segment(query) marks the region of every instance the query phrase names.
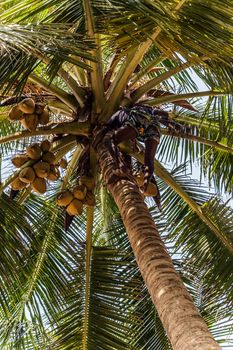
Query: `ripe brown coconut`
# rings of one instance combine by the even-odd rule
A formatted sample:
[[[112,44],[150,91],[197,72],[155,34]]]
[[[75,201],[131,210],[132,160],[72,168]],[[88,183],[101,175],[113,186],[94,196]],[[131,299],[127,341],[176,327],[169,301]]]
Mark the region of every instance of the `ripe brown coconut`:
[[[10,185],[11,188],[16,191],[19,190],[21,190],[26,187],[26,183],[21,181],[19,178],[16,178]]]
[[[58,168],[53,165],[50,165],[50,171],[46,178],[51,181],[55,181],[59,179],[60,175],[60,172]]]
[[[14,156],[11,160],[14,166],[18,168],[19,168],[28,161],[31,159],[25,154],[21,154],[23,155],[18,155]]]
[[[20,121],[24,128],[28,130],[32,131],[36,129],[38,125],[38,116],[35,114],[24,114],[24,116]]]
[[[42,156],[42,160],[49,163],[50,164],[55,164],[56,162],[56,158],[53,152],[47,151],[49,152],[45,152]]]
[[[40,194],[44,194],[45,193],[47,188],[45,179],[44,178],[40,178],[36,177],[31,186],[32,186],[32,189],[36,192]]]
[[[31,145],[27,147],[26,152],[27,156],[32,159],[35,160],[41,159],[40,158],[42,153],[39,144],[36,143],[36,144]]]
[[[44,152],[48,152],[50,150],[51,146],[51,142],[49,140],[45,140],[41,142],[40,147],[43,153]]]
[[[10,110],[8,118],[11,121],[17,121],[21,119],[22,119],[23,115],[23,112],[20,110],[18,105],[15,106]]]
[[[93,190],[95,186],[95,179],[91,177],[83,176],[81,176],[79,180],[79,184],[81,185],[85,185],[89,191]]]
[[[154,183],[150,182],[149,183],[147,189],[144,193],[143,191],[144,196],[153,196],[151,197],[157,196],[158,191],[156,185]],[[136,181],[138,185],[138,187],[142,188],[144,184],[144,174],[141,172],[135,176]]]
[[[95,200],[95,196],[93,192],[89,191],[88,190],[85,198],[83,202],[84,205],[89,206],[91,207],[95,205],[96,201]]]
[[[85,196],[86,198],[87,189],[88,188],[84,185],[78,185],[74,187],[73,190],[73,194],[75,198],[81,200],[81,201],[84,200]]]
[[[36,103],[35,106],[35,113],[39,115],[41,115],[43,112],[45,108],[45,104],[43,103]]]
[[[74,198],[73,194],[68,190],[66,190],[64,191],[59,194],[58,193],[57,200],[57,205],[62,206],[68,206]]]
[[[144,182],[144,174],[142,173],[140,173],[136,175],[135,178],[138,185],[138,187],[139,187],[143,186]]]
[[[43,125],[45,125],[49,123],[50,117],[49,112],[46,108],[39,116],[39,123]]]
[[[40,161],[33,165],[33,166],[36,176],[40,178],[43,178],[47,177],[50,171],[50,165],[46,162]]]
[[[73,199],[71,203],[70,203],[66,209],[67,212],[70,216],[81,215],[83,211],[83,204],[80,200],[76,199]]]
[[[23,100],[18,104],[19,108],[23,113],[30,114],[34,113],[35,109],[35,103],[33,99],[31,98],[26,98]]]
[[[156,185],[151,182],[148,185],[147,189],[144,193],[144,196],[151,196],[153,197],[157,196],[158,192]]]
[[[22,182],[27,183],[32,183],[35,179],[35,173],[33,169],[34,168],[29,167],[25,167],[25,168],[21,170],[19,174],[19,178]]]
[[[67,160],[64,158],[63,157],[60,161],[60,164],[59,164],[62,169],[66,169],[68,164]]]

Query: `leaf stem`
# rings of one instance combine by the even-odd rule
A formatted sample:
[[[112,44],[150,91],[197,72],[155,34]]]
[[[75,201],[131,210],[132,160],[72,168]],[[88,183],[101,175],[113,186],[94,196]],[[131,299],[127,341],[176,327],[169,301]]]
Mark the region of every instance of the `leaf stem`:
[[[52,84],[51,84],[44,79],[38,76],[34,73],[31,73],[28,79],[39,85],[43,88],[50,92],[63,102],[68,106],[74,111],[76,111],[77,107],[77,102],[75,98],[74,97],[63,90]]]
[[[181,94],[160,97],[143,101],[147,104],[153,106],[153,105],[157,105],[165,103],[169,103],[185,99],[201,97],[210,96],[218,96],[226,94],[223,92],[225,91],[201,91],[197,92]]]
[[[83,341],[83,350],[87,349],[88,327],[89,308],[90,290],[91,265],[92,247],[92,236],[94,217],[94,207],[87,207],[87,214],[86,235],[86,275],[85,296],[85,301],[84,320]]]
[[[105,100],[103,82],[103,74],[101,54],[100,35],[95,32],[94,21],[94,17],[92,12],[91,3],[89,0],[83,0],[83,4],[85,16],[85,21],[87,33],[90,38],[94,40],[96,47],[91,53],[96,60],[96,62],[90,61],[87,62],[92,69],[90,73],[91,85],[94,96],[94,107],[96,113],[100,113],[103,108]]]
[[[63,183],[61,189],[62,190],[64,190],[67,186],[70,176],[76,165],[82,151],[81,147],[77,146],[77,148],[74,152],[72,156],[72,158],[70,162],[69,163],[66,173],[64,177]]]
[[[168,130],[164,129],[162,129],[162,134],[165,135],[169,135],[173,137],[176,137],[191,140],[195,142],[195,141],[220,150],[226,152],[233,154],[233,147],[228,146],[221,143],[217,141],[204,138],[199,136],[188,134],[175,135],[171,135]]]
[[[52,126],[39,128],[37,130],[33,131],[26,130],[5,136],[1,138],[0,139],[0,144],[1,144],[23,138],[41,135],[63,134],[78,135],[83,135],[87,136],[89,132],[89,123],[85,123],[74,122],[70,123],[62,123],[59,125],[51,127]]]
[[[137,89],[131,94],[132,101],[135,102],[139,99],[147,92],[156,86],[160,84],[164,81],[168,79],[174,75],[190,67],[195,63],[193,62],[186,62],[165,72],[161,74],[153,79],[149,80],[148,82],[141,86]]]

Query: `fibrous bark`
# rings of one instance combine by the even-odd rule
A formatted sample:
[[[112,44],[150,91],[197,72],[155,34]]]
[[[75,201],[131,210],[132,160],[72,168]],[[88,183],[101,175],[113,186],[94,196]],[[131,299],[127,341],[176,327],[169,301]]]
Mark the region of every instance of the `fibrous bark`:
[[[119,180],[107,186],[108,187],[119,209],[138,265],[149,292],[174,350],[219,350],[220,348],[209,331],[207,326],[195,306],[192,299],[175,269],[163,242],[160,237],[159,233],[140,192],[136,184],[132,180],[125,178],[119,178]],[[109,153],[103,142],[98,145],[97,153],[102,173],[107,183],[111,176],[117,163]]]

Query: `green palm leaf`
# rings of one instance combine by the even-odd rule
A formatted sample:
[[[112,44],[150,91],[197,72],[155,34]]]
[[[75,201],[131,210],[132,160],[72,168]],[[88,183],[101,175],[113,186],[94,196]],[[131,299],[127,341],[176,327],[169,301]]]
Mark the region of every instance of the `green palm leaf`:
[[[43,0],[1,1],[0,28],[0,86],[2,93],[0,105],[1,163],[0,231],[2,240],[0,251],[0,345],[2,349],[93,349],[170,350],[171,346],[144,284],[132,253],[117,205],[113,200],[99,171],[95,152],[91,151],[88,172],[96,177],[95,195],[97,204],[81,216],[75,216],[68,230],[64,230],[65,209],[56,205],[57,193],[76,184],[83,144],[92,143],[97,129],[122,105],[128,107],[137,102],[153,105],[175,113],[174,119],[187,128],[182,135],[172,135],[169,129],[162,127],[162,138],[158,154],[159,160],[165,162],[170,172],[155,160],[155,168],[162,199],[162,213],[158,212],[151,197],[146,202],[176,267],[202,315],[218,342],[224,346],[232,327],[231,315],[232,303],[232,209],[203,186],[189,177],[189,170],[198,164],[201,179],[209,182],[219,194],[232,193],[233,183],[232,154],[233,139],[232,118],[232,1],[208,0],[171,1],[153,0],[102,0],[74,1]],[[39,142],[50,136],[60,139],[52,144],[57,164],[65,154],[69,163],[67,170],[61,170],[61,180],[50,184],[47,192],[40,197],[31,193],[31,188],[18,194],[14,200],[10,199],[8,185],[16,175],[10,162],[12,155],[22,151],[33,142]],[[36,102],[43,101],[49,108],[52,115],[50,124],[35,131],[23,130],[18,123],[10,123],[7,118],[10,108],[26,97],[32,97]],[[196,79],[198,75],[209,91],[200,92]],[[133,155],[142,162],[143,153]],[[156,91],[165,91],[165,95],[156,95]]]
[[[168,217],[171,225],[167,227],[170,239],[174,240],[178,251],[185,256],[185,259],[195,266],[201,271],[204,266],[208,266],[208,272],[205,277],[205,283],[208,283],[209,288],[213,288],[216,292],[223,289],[227,296],[228,302],[232,304],[231,296],[232,270],[231,272],[232,259],[232,255],[226,248],[223,242],[220,241],[203,222],[201,222],[199,217],[191,211],[185,203],[170,189],[166,187],[162,196],[164,200],[164,215]],[[185,175],[175,175],[176,181],[182,186],[192,199],[200,205],[204,214],[214,223],[223,234],[232,246],[232,209],[223,204],[218,198],[211,198],[211,194],[200,188],[198,183],[190,180]]]

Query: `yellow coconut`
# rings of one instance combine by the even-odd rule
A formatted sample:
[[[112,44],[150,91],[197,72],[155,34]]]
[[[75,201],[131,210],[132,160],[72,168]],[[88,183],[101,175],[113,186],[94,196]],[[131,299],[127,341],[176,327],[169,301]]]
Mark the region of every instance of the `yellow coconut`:
[[[46,182],[44,178],[40,178],[36,177],[34,181],[31,186],[32,186],[32,189],[36,192],[40,194],[44,194],[46,191]]]
[[[86,198],[87,189],[88,188],[84,185],[78,185],[74,187],[73,190],[73,194],[75,198],[81,200],[81,201],[84,200],[85,196]]]
[[[90,206],[94,206],[96,202],[95,200],[95,196],[93,192],[89,191],[88,190],[85,198],[83,202],[85,204],[83,205]]]
[[[27,183],[32,183],[35,179],[35,173],[33,169],[34,168],[29,167],[25,167],[25,168],[21,170],[19,174],[19,178],[22,182]]]
[[[18,105],[20,110],[24,113],[30,114],[34,113],[35,109],[35,103],[33,99],[31,98],[25,98],[25,99],[21,101]]]
[[[40,161],[33,165],[33,167],[37,177],[42,178],[43,178],[47,177],[50,171],[50,165],[46,162]]]
[[[12,189],[18,191],[16,190],[20,190],[24,188],[25,188],[26,184],[27,183],[22,182],[19,178],[16,178],[10,185]]]
[[[20,120],[23,116],[23,112],[20,110],[18,105],[15,106],[10,110],[8,118],[11,121],[16,121]]]
[[[94,178],[85,176],[81,176],[79,180],[79,184],[81,185],[85,185],[89,191],[93,190],[95,186],[95,182]]]
[[[24,114],[24,116],[20,121],[24,128],[29,130],[32,131],[36,129],[38,125],[38,116],[35,114]]]
[[[25,154],[21,154],[23,155],[18,155],[14,156],[11,160],[14,166],[18,168],[19,168],[28,161],[31,159]]]
[[[57,200],[57,205],[62,206],[68,206],[74,198],[72,193],[68,190],[66,190],[64,191],[59,194],[58,193]]]
[[[35,113],[39,115],[41,115],[43,112],[45,108],[45,104],[43,103],[36,103],[35,106]]]
[[[60,176],[60,172],[58,168],[53,165],[50,165],[50,171],[46,178],[49,180],[54,181],[58,180]]]
[[[151,196],[153,197],[157,195],[158,194],[157,187],[156,185],[151,182],[148,185],[147,189],[144,193],[145,196]]]
[[[40,159],[41,155],[42,151],[41,153],[41,149],[39,145],[39,144],[36,143],[36,144],[31,145],[27,147],[26,152],[27,156],[34,160],[36,160]]]
[[[83,211],[83,204],[80,200],[76,199],[73,199],[71,203],[70,203],[66,209],[67,212],[70,216],[81,215]]]
[[[39,116],[39,123],[43,125],[45,125],[49,123],[50,117],[49,112],[46,108]]]
[[[63,157],[60,161],[60,164],[59,164],[62,169],[66,169],[67,168],[67,164],[68,164],[66,159],[64,158]]]
[[[53,152],[47,151],[49,152],[45,152],[42,156],[42,160],[49,163],[50,164],[55,164],[56,160],[56,158]]]
[[[46,140],[42,141],[40,146],[42,151],[44,152],[48,152],[50,150],[51,146],[51,142],[49,140]]]

